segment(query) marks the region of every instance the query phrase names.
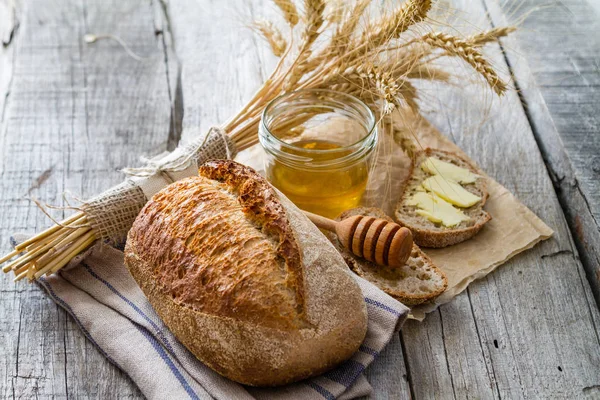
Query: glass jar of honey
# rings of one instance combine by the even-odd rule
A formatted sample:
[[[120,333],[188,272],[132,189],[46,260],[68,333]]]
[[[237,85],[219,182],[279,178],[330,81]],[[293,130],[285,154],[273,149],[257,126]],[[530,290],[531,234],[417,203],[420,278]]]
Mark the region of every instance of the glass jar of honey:
[[[259,140],[266,153],[265,168],[268,180],[300,208],[314,213],[333,218],[343,211],[358,206],[368,182],[370,158],[377,141],[377,126],[374,114],[363,102],[349,94],[327,90],[314,89],[292,92],[275,99],[264,109],[259,129]]]

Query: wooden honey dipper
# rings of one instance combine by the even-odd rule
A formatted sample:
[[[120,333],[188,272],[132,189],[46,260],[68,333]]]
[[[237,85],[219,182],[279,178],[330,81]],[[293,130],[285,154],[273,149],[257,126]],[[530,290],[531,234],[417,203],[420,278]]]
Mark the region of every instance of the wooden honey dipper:
[[[410,230],[395,223],[382,219],[362,215],[352,216],[339,222],[305,211],[304,212],[310,220],[320,228],[330,231],[335,232],[343,246],[354,254],[367,260],[384,266],[399,267],[404,265],[411,253],[413,241]]]

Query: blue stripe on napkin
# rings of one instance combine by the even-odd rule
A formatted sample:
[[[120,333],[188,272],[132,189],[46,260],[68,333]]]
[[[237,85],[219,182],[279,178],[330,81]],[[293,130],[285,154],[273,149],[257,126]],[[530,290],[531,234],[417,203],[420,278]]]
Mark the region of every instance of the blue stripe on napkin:
[[[324,397],[325,399],[330,400],[335,400],[336,398],[333,394],[326,389],[314,382],[309,380],[310,381],[306,381],[306,385],[310,387],[316,391]]]
[[[351,386],[362,372],[367,368],[362,364],[352,359],[349,359],[334,369],[322,375],[332,381],[340,384],[347,388]]]
[[[384,304],[380,302],[367,297],[365,297],[365,302],[368,304],[373,305],[379,308],[389,312],[395,315],[396,316],[400,316],[402,313],[399,311]]]
[[[359,347],[359,351],[370,355],[374,357],[374,358],[378,356],[379,354],[380,353],[376,350],[364,345],[362,345]]]
[[[191,398],[195,400],[200,400],[198,396],[191,387],[185,378],[178,369],[169,356],[165,351],[160,342],[157,341],[155,337],[150,334],[145,328],[141,327],[134,323],[133,324],[140,332],[150,343],[156,351],[165,362],[170,369],[174,375],[182,385]]]

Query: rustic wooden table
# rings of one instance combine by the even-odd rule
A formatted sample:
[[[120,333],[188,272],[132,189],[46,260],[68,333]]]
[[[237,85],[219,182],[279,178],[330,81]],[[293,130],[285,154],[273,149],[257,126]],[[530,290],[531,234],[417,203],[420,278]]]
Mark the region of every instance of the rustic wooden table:
[[[556,231],[553,238],[518,256],[432,314],[423,323],[409,322],[367,373],[378,398],[600,398],[600,351],[598,302],[600,291],[600,98],[600,3],[582,0],[564,0],[538,10],[514,36],[488,48],[496,66],[514,75],[516,89],[500,102],[495,100],[476,136],[466,134],[464,127],[480,120],[485,107],[467,92],[438,88],[429,101],[442,112],[426,114],[431,121]],[[265,46],[247,32],[242,24],[247,17],[274,13],[268,0],[225,2],[209,0],[0,0],[0,253],[8,251],[10,234],[16,231],[36,232],[50,223],[26,198],[35,197],[60,205],[62,191],[69,190],[84,197],[100,192],[121,180],[120,168],[136,164],[139,155],[171,150],[185,136],[224,120],[245,101],[274,64]],[[140,390],[90,344],[67,314],[34,286],[2,278],[0,284],[0,395],[4,398],[141,398]],[[507,14],[514,19],[540,1],[527,0],[502,10],[491,0],[453,2],[473,17],[487,17],[488,25],[502,25]],[[119,35],[143,60],[130,57],[120,44],[110,39],[87,45],[82,38],[87,33]]]

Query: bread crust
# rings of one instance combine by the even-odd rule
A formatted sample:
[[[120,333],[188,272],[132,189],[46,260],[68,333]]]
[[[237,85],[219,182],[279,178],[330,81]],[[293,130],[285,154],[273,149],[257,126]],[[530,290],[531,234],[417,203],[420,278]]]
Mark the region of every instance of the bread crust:
[[[442,230],[434,230],[410,222],[402,212],[401,207],[409,195],[408,191],[411,177],[414,175],[415,169],[419,167],[417,161],[432,156],[440,156],[457,160],[464,167],[466,167],[474,173],[482,175],[482,172],[472,164],[455,153],[436,149],[427,148],[425,150],[415,153],[410,168],[408,178],[404,181],[401,193],[403,193],[396,208],[395,214],[396,222],[410,229],[413,235],[414,242],[420,246],[432,248],[441,248],[460,243],[469,239],[476,235],[488,221],[492,219],[491,215],[482,210],[489,196],[487,189],[487,184],[484,177],[477,180],[476,186],[482,194],[480,203],[474,207],[481,210],[481,214],[478,218],[475,224],[467,227],[445,228]],[[423,222],[427,222],[424,217]]]
[[[159,315],[180,341],[198,358],[217,372],[240,383],[256,386],[274,386],[288,383],[322,373],[348,358],[358,349],[366,333],[366,309],[360,288],[347,272],[341,258],[305,216],[286,199],[278,194],[263,178],[251,169],[230,160],[210,161],[200,168],[200,176],[179,181],[160,192],[146,205],[130,231],[125,250],[126,265]],[[192,294],[197,297],[183,296],[188,288],[196,286],[200,289]],[[191,278],[180,277],[182,266]]]
[[[284,259],[290,278],[286,284],[295,292],[299,315],[304,313],[303,275],[299,249],[283,207],[269,183],[253,170],[238,163],[219,160],[205,162],[199,169],[199,175],[229,185],[238,195],[240,204],[243,208],[247,218],[263,226],[263,233],[269,236],[274,236],[278,242],[276,247],[277,255]]]
[[[414,244],[409,258],[407,264],[409,268],[417,268],[415,260],[419,260],[422,264],[421,268],[428,268],[432,273],[437,275],[442,282],[436,289],[426,293],[411,293],[400,288],[401,284],[402,278],[398,278],[398,285],[395,287],[384,285],[379,281],[373,278],[373,271],[382,272],[382,273],[393,268],[380,266],[362,258],[358,258],[346,249],[342,245],[334,234],[328,232],[327,236],[343,257],[347,264],[353,272],[374,284],[388,294],[404,304],[408,306],[414,306],[432,300],[444,292],[447,287],[447,277],[441,270],[434,265],[433,261]],[[384,211],[378,208],[368,207],[360,207],[343,212],[335,219],[339,221],[355,215],[365,215],[383,219],[394,222]]]

